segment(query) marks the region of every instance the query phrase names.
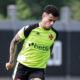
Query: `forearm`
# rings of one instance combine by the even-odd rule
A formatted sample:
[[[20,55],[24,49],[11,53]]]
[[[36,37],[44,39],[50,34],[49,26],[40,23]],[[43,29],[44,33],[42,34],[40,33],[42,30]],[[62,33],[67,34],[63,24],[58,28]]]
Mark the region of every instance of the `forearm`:
[[[12,63],[14,62],[15,54],[17,46],[17,44],[16,40],[13,39],[11,42],[10,47],[10,53],[9,62]]]
[[[18,43],[22,41],[22,39],[20,38],[18,34],[16,34],[16,35],[11,42],[10,47],[10,53],[9,62],[12,63],[14,62],[15,55],[17,46]]]
[[[13,68],[15,55],[16,50],[17,46],[18,43],[22,41],[22,40],[17,33],[16,35],[11,42],[10,47],[10,49],[9,53],[10,53],[9,61],[10,62],[6,63],[6,68],[7,70],[11,70]]]

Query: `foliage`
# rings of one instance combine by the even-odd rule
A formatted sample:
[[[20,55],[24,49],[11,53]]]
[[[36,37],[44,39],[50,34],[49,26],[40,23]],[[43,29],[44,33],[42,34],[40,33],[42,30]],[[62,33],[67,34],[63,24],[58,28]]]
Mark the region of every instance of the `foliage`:
[[[10,4],[15,4],[15,0],[0,0],[0,19],[4,19],[7,18],[7,6]]]
[[[80,20],[80,0],[0,0],[0,19],[5,19],[7,16],[7,6],[10,4],[15,4],[17,6],[18,14],[17,13],[18,17],[19,20],[36,19],[41,19],[41,15],[43,11],[44,6],[50,4],[56,5],[59,9],[60,11],[61,7],[65,6],[69,6],[71,9],[72,15],[72,19],[75,20]]]
[[[26,3],[22,0],[17,0],[16,3],[17,9],[18,13],[17,11],[18,15],[17,13],[18,17],[18,19],[22,20],[29,19],[31,16],[31,10],[28,6],[27,3]]]
[[[70,0],[69,8],[70,7],[71,8],[72,16],[72,20],[76,20],[80,21],[80,0]]]
[[[4,19],[4,17],[1,13],[0,15],[0,19]]]
[[[45,5],[48,5],[48,4],[53,4],[53,5],[56,5],[60,9],[64,5],[64,0],[35,0],[33,1],[33,0],[18,0],[16,1],[17,3],[16,4],[18,8],[18,14],[20,14],[20,16],[18,16],[19,17],[19,19],[22,19],[22,18],[20,18],[22,15],[21,15],[23,11],[26,16],[26,17],[23,17],[24,19],[28,19],[29,18],[29,19],[41,19],[41,15],[43,11],[43,8]],[[25,10],[29,9],[29,11],[27,13]],[[25,6],[23,8],[20,8],[23,5]],[[20,8],[20,10],[22,10],[22,11],[19,11],[19,8]],[[19,5],[19,3],[21,4]],[[30,15],[27,15],[30,14]],[[20,2],[21,1],[21,3]],[[24,10],[24,9],[26,9]],[[27,17],[28,16],[28,18]],[[25,5],[26,5],[26,6]]]

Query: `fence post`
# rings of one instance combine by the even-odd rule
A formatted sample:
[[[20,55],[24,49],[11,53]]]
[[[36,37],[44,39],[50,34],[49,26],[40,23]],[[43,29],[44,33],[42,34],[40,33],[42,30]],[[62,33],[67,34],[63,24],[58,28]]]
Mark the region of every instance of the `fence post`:
[[[67,57],[66,55],[66,62],[67,60],[66,65],[66,72],[67,76],[66,74],[66,80],[70,80],[70,65],[71,67],[70,62],[71,48],[71,38],[70,29],[69,25],[71,20],[71,13],[70,8],[66,7],[63,7],[61,10],[61,16],[60,14],[61,18],[61,22],[65,31],[67,32],[67,43],[66,41],[67,45],[67,55],[66,53]]]
[[[10,5],[7,7],[7,11],[8,17],[9,15],[12,21],[16,21],[17,17],[17,13],[16,6],[14,5]]]
[[[68,24],[70,22],[71,18],[71,12],[69,7],[62,7],[60,13],[61,22],[65,24]]]

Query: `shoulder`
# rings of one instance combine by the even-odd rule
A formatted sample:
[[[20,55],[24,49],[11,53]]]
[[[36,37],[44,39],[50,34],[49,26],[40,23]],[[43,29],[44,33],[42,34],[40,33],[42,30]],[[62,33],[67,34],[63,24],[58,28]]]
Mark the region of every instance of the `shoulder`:
[[[37,27],[39,27],[39,23],[37,23],[29,25],[29,27],[33,28],[33,29]]]
[[[57,30],[55,30],[52,26],[51,30],[52,28],[52,31],[56,33],[56,40],[58,38],[58,34],[59,35]]]
[[[28,25],[27,29],[25,26],[24,29],[24,35],[27,37],[32,30],[38,27],[39,27],[39,23],[35,23],[35,24]]]
[[[24,30],[26,31],[27,30],[31,30],[35,28],[39,27],[39,23],[35,23],[35,24],[28,25],[27,29],[25,26]]]
[[[57,35],[58,33],[59,32],[52,27],[52,29],[51,27],[52,31],[56,33]]]

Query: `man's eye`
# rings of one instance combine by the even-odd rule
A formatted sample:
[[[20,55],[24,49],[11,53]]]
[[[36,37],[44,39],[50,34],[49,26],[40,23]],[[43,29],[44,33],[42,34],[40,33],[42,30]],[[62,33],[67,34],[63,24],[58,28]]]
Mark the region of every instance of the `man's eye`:
[[[55,20],[49,20],[50,22],[54,22],[55,24]]]

